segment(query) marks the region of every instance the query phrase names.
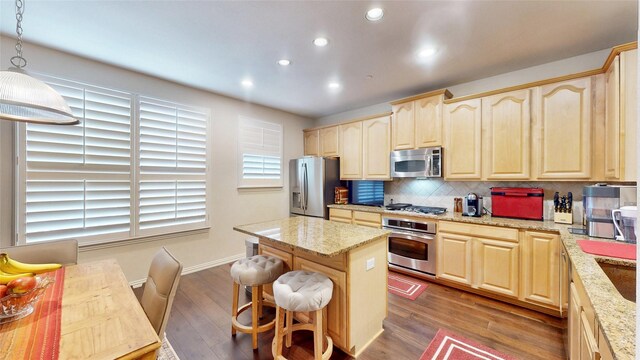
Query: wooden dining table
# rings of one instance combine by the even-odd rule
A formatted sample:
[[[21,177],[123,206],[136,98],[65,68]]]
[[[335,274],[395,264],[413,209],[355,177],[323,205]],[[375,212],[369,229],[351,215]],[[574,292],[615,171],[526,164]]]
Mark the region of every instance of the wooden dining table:
[[[149,321],[116,260],[105,260],[69,266],[65,269],[61,311],[61,327],[59,359],[155,359],[157,350],[161,345],[161,341]],[[19,331],[23,327],[17,326],[14,331]],[[26,318],[16,321],[27,321]]]

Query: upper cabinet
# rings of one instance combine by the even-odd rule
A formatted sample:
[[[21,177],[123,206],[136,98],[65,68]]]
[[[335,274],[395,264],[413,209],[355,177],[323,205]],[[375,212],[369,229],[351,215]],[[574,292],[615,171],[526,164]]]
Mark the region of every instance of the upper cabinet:
[[[392,103],[393,114],[392,125],[392,146],[393,150],[402,150],[438,146],[442,146],[443,126],[443,101],[451,97],[451,95],[446,89],[437,91],[398,101]]]
[[[455,179],[480,180],[482,175],[481,172],[481,99],[474,99],[463,101],[447,104],[444,115],[445,133],[445,139],[446,143],[444,151],[445,159],[444,167],[446,179]]]
[[[390,147],[391,139],[390,116],[383,116],[385,117],[376,118],[363,121],[362,125],[363,131],[363,156],[364,160],[363,167],[364,172],[363,177],[367,179],[379,179],[388,180],[390,177]]]
[[[530,89],[524,89],[482,98],[482,124],[485,135],[483,142],[485,147],[483,154],[484,177],[488,180],[528,180],[530,176],[530,135],[531,124]]]
[[[340,160],[340,178],[344,180],[355,179],[361,179],[363,166],[362,158],[363,154],[362,139],[362,122],[359,121],[340,125],[339,128]]]
[[[414,109],[414,102],[401,103],[392,107],[393,115],[392,131],[393,135],[393,150],[403,150],[415,148],[415,132]]]
[[[319,136],[319,130],[309,130],[304,132],[304,156],[320,156]]]
[[[615,180],[632,181],[636,180],[637,112],[637,50],[624,51],[614,58],[605,73],[605,94],[604,159],[604,176],[606,180]]]
[[[534,153],[538,161],[538,179],[589,179],[591,175],[591,138],[592,116],[591,106],[592,88],[592,77],[587,77],[541,86],[538,90],[538,131]]]
[[[330,126],[332,127],[323,128],[319,130],[320,155],[324,157],[339,157],[339,131],[338,126]]]

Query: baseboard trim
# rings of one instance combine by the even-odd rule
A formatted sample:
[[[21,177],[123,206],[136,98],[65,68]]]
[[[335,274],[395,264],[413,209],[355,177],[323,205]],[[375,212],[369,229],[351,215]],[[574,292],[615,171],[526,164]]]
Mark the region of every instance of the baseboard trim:
[[[243,253],[238,254],[204,263],[188,267],[183,268],[182,275],[185,275],[211,268],[222,265],[232,262],[236,261],[246,256],[247,255]],[[136,288],[142,286],[146,282],[146,278],[130,281],[129,283],[131,287]]]

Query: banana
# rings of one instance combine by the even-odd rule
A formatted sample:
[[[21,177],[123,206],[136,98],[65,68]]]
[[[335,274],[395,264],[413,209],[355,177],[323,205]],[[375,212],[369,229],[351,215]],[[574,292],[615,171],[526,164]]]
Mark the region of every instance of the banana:
[[[0,285],[4,285],[15,279],[22,277],[34,276],[34,274],[32,273],[12,274],[8,274],[4,272],[0,271]]]
[[[49,264],[34,264],[22,263],[16,260],[9,258],[8,254],[4,253],[0,253],[0,271],[9,274],[20,274],[29,273],[38,274],[55,270],[60,268],[63,266],[60,264],[51,263]]]

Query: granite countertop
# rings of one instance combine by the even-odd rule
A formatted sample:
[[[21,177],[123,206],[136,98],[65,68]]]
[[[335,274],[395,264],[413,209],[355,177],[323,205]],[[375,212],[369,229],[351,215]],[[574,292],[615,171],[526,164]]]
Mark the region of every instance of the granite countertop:
[[[578,275],[583,283],[588,297],[593,306],[600,328],[617,360],[635,359],[636,315],[635,303],[623,298],[598,264],[600,262],[636,268],[636,261],[596,256],[583,252],[576,240],[583,239],[611,242],[616,241],[571,234],[568,229],[577,225],[556,224],[552,221],[539,221],[497,218],[486,215],[481,217],[468,217],[455,213],[448,212],[441,215],[430,215],[391,211],[381,207],[375,207],[356,205],[329,205],[330,208],[337,208],[360,211],[379,213],[388,216],[398,217],[407,216],[497,226],[501,226],[529,230],[551,231],[558,232]]]
[[[234,226],[234,230],[257,237],[261,237],[287,245],[291,247],[312,253],[316,255],[328,257],[339,255],[378,239],[389,235],[390,231],[361,226],[339,223],[317,218],[300,216],[259,223]]]

